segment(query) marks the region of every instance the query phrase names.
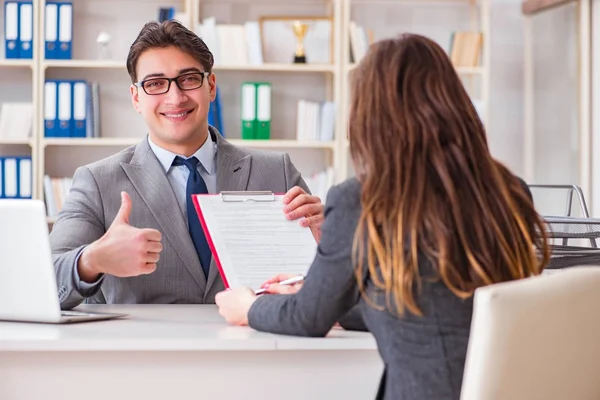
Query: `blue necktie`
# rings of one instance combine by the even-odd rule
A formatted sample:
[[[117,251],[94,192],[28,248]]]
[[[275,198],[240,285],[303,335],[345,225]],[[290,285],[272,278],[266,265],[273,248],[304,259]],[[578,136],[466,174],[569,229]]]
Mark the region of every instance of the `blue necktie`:
[[[198,217],[191,196],[194,194],[208,194],[207,186],[198,171],[197,166],[199,161],[195,156],[187,159],[177,156],[173,162],[174,167],[184,165],[189,169],[189,175],[186,187],[186,203],[189,231],[193,242],[201,263],[205,277],[207,277],[209,272],[211,257],[211,252]]]

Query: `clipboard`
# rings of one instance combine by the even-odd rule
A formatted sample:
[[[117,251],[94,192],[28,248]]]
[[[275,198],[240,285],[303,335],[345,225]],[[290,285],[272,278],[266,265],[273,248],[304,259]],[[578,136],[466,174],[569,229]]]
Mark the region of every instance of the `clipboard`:
[[[317,245],[309,228],[300,226],[298,221],[288,221],[282,209],[284,194],[276,194],[270,191],[224,191],[216,195],[198,194],[192,197],[196,211],[220,275],[226,288],[246,286],[256,290],[269,278],[280,273],[303,275],[307,273],[316,253]]]
[[[244,202],[248,201],[259,202],[270,202],[275,201],[275,194],[270,191],[223,191],[219,194],[222,201],[227,202]]]

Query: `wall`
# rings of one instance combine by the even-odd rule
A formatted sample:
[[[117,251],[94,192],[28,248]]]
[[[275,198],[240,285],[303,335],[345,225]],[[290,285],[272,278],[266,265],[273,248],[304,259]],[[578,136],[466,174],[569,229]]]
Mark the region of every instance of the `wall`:
[[[491,59],[490,110],[490,126],[488,132],[489,145],[493,155],[508,166],[515,174],[523,175],[523,111],[524,107],[523,74],[523,26],[521,10],[521,0],[492,0],[491,11]]]
[[[576,4],[570,4],[536,16],[532,20],[531,29],[533,40],[534,74],[534,130],[535,134],[534,177],[529,183],[540,184],[579,184],[578,160],[579,156],[578,127],[578,74],[577,53],[578,29]],[[524,175],[524,82],[524,19],[521,13],[521,0],[492,0],[492,44],[490,117],[489,140],[492,153],[518,175]],[[564,191],[541,192],[533,190],[533,194],[539,211],[544,214],[562,215],[564,211]]]

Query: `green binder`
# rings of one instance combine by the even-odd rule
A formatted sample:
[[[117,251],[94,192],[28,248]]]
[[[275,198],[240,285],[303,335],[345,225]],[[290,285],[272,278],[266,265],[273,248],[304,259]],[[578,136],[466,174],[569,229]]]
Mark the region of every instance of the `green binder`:
[[[241,126],[242,124],[241,133],[241,138],[251,140],[256,139],[257,127],[256,111],[257,95],[256,84],[252,82],[244,82],[241,86]]]
[[[271,84],[269,83],[261,82],[256,84],[256,116],[257,122],[256,135],[256,139],[266,140],[270,139],[271,119]]]

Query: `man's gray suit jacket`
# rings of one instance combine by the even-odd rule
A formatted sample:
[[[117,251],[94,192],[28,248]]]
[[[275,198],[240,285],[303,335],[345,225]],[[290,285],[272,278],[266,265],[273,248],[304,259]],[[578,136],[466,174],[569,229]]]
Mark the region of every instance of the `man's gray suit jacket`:
[[[207,279],[204,274],[188,230],[187,224],[165,172],[149,145],[147,138],[140,143],[103,160],[78,168],[74,175],[72,187],[51,233],[50,237],[61,308],[69,309],[80,304],[86,299],[88,303],[129,304],[147,304],[188,303],[193,304],[214,303],[215,294],[225,289],[213,259]],[[103,276],[101,283],[87,292],[83,290],[79,291],[74,280],[74,269],[79,255],[86,246],[100,238],[111,225],[121,205],[120,191],[127,191],[132,201],[130,225],[139,228],[152,228],[161,232],[163,249],[155,272],[148,275],[124,278],[107,275]],[[285,192],[298,185],[308,192],[308,188],[287,154],[239,148],[229,143],[214,129],[210,127],[211,138],[217,143],[217,191],[267,190],[280,193]]]

